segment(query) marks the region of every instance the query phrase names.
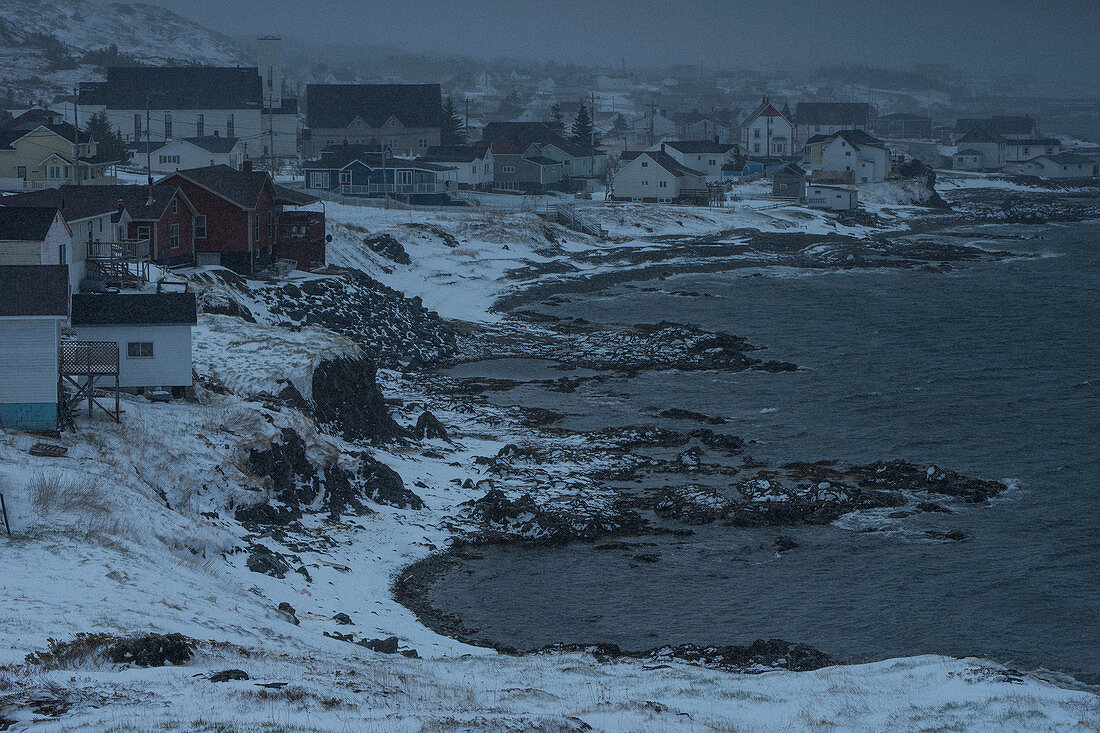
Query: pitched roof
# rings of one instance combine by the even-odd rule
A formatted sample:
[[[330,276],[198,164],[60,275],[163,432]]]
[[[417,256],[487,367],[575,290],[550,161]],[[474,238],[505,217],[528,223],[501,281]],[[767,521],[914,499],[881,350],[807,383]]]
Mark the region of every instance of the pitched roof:
[[[153,186],[151,200],[148,187],[140,184],[120,184],[116,185],[65,185],[55,189],[32,192],[35,196],[29,206],[52,206],[53,201],[57,202],[55,208],[60,208],[63,203],[62,214],[70,221],[98,214],[117,211],[120,203],[130,214],[132,219],[147,219],[160,220],[177,190],[176,186]],[[73,216],[73,211],[84,216]]]
[[[14,142],[40,128],[48,130],[70,143],[75,142],[78,134],[81,142],[88,142],[92,139],[89,134],[82,131],[78,132],[74,126],[68,123],[61,123],[56,125],[46,124],[39,124],[29,128],[15,127],[10,127],[0,130],[0,148],[11,148]]]
[[[122,324],[137,325],[160,324],[178,324],[195,325],[197,321],[196,297],[194,293],[150,293],[146,294],[73,294],[71,320],[72,326],[85,325],[111,325]]]
[[[413,160],[386,155],[383,161],[383,155],[379,151],[358,145],[339,145],[324,149],[319,159],[308,161],[302,164],[303,169],[319,169],[326,170],[341,169],[354,162],[358,161],[372,168],[393,168],[416,169],[435,172],[452,170],[454,166],[446,166],[420,160]]]
[[[969,149],[960,150],[956,151],[955,156],[974,156],[981,157],[982,154],[977,150],[967,148]]]
[[[433,162],[444,162],[467,163],[482,159],[487,148],[467,145],[465,146],[435,146],[429,147],[424,155],[420,156],[418,160]]]
[[[805,176],[806,172],[802,167],[795,163],[789,163],[774,173],[773,175],[786,174],[797,176]]]
[[[319,197],[276,184],[275,187],[276,200],[287,205],[296,206],[306,205],[315,203],[321,200]]]
[[[819,134],[811,136],[806,142],[806,146],[822,143],[828,143],[838,138],[842,139],[857,150],[865,147],[886,148],[886,143],[862,130],[856,129],[842,130],[829,134]]]
[[[272,180],[266,171],[239,171],[223,164],[176,171],[157,182],[157,186],[167,184],[172,186],[172,177],[179,176],[213,192],[245,209],[250,209],[255,207],[264,188]]]
[[[79,88],[79,100],[81,104],[105,105],[109,109],[145,109],[147,104],[153,109],[188,109],[203,110],[262,108],[262,87],[258,70],[254,67],[163,67],[108,67],[105,82],[83,82]]]
[[[64,185],[58,188],[46,189],[8,196],[0,199],[0,205],[45,208],[60,210],[66,221],[70,223],[91,217],[101,216],[108,213],[113,214],[118,211],[118,196],[104,196],[96,189],[115,188],[108,186],[84,186]]]
[[[576,143],[559,134],[543,122],[489,122],[482,131],[482,140],[490,142],[509,142],[528,145],[535,143],[542,145],[553,145],[572,157],[586,157],[600,154],[600,151],[589,146]]]
[[[436,128],[442,125],[442,97],[440,85],[436,84],[309,84],[306,88],[306,125],[310,128],[345,128],[359,116],[371,128],[380,128],[393,116],[406,127]]]
[[[841,125],[848,126],[867,125],[874,111],[868,103],[828,102],[802,102],[797,105],[794,115],[794,123],[802,125]]]
[[[630,162],[643,155],[647,156],[651,159],[658,165],[674,175],[678,176],[689,175],[699,177],[706,177],[705,173],[689,168],[679,163],[677,160],[667,153],[659,151],[623,151],[620,158],[625,162]]]
[[[57,214],[57,208],[18,206],[0,206],[0,241],[32,241],[39,242],[44,240]]]
[[[228,154],[237,144],[239,139],[235,137],[224,137],[217,135],[210,135],[206,136],[182,138],[187,142],[192,144],[214,154]]]
[[[726,153],[739,146],[733,143],[718,143],[707,140],[688,140],[686,141],[675,141],[663,143],[665,146],[673,148],[679,152],[688,154],[695,153],[712,153],[721,154]]]
[[[13,265],[0,267],[0,317],[9,316],[67,316],[69,304],[68,295],[69,275],[67,265]]]
[[[536,155],[534,156],[525,156],[525,160],[541,166],[562,165],[561,161],[554,160],[545,156]]]
[[[990,132],[985,127],[975,127],[970,129],[962,136],[958,139],[957,143],[999,143],[1003,142],[1001,137]]]
[[[1089,157],[1074,153],[1062,153],[1060,154],[1054,154],[1038,156],[1059,164],[1092,164],[1097,161]]]
[[[1007,145],[1012,146],[1061,146],[1061,141],[1056,138],[1011,138],[1005,141]]]
[[[768,97],[764,96],[761,103],[745,118],[744,126],[748,126],[757,118],[761,116],[772,117],[779,117],[791,122],[791,119],[769,102]]]

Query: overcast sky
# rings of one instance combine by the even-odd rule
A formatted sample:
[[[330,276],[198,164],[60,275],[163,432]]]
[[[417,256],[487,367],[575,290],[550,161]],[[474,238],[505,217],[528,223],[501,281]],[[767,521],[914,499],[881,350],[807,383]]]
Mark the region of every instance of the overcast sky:
[[[677,62],[728,68],[770,68],[780,65],[864,64],[908,68],[916,63],[941,61],[977,72],[1032,73],[1061,80],[1099,73],[1100,0],[949,0],[785,0],[774,2],[759,0],[544,0],[263,0],[149,0],[229,35],[280,34],[318,42],[329,40],[487,58],[506,57],[565,63],[655,65]]]

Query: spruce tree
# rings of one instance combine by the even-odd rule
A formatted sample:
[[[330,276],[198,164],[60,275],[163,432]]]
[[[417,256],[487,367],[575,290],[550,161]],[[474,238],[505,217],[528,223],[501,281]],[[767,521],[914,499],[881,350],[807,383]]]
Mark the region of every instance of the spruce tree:
[[[459,115],[452,98],[448,97],[443,106],[442,111],[441,140],[441,145],[447,146],[462,145],[466,143],[466,131],[463,119]]]
[[[559,105],[556,101],[550,108],[550,117],[547,122],[547,126],[559,135],[565,137],[565,122]]]
[[[601,141],[594,131],[593,122],[589,114],[587,106],[582,102],[580,105],[577,115],[572,127],[572,134],[571,139],[574,143],[582,146],[595,148],[599,145]]]
[[[96,141],[97,157],[111,161],[127,162],[129,158],[129,153],[121,136],[118,132],[113,130],[111,125],[104,112],[100,112],[91,116],[85,126],[84,131]]]

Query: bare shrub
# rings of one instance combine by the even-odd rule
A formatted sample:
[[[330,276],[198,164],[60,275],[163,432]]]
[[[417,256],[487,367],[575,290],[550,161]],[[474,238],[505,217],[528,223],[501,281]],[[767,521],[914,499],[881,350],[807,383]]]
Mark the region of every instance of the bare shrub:
[[[72,640],[64,641],[51,638],[47,639],[47,650],[26,655],[26,664],[47,669],[75,669],[83,667],[92,662],[97,662],[102,659],[106,646],[117,639],[106,633],[78,633]]]
[[[262,418],[254,411],[239,405],[218,404],[203,406],[203,422],[209,432],[224,431],[235,435],[246,434],[252,434],[258,432],[262,426]]]
[[[76,475],[54,471],[39,473],[33,476],[27,488],[31,503],[40,514],[46,515],[58,512],[71,512],[80,514],[86,517],[100,517],[110,513],[110,508],[95,477],[87,475]]]

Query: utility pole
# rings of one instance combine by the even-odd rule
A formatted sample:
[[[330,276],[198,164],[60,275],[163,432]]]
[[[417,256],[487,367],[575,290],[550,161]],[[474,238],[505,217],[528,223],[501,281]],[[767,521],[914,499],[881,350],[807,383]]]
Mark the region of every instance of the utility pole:
[[[73,124],[74,128],[73,158],[75,185],[81,185],[80,181],[81,177],[79,149],[79,130],[78,107],[78,87],[74,87],[73,104],[74,120]]]
[[[464,100],[465,102],[465,135],[467,139],[466,142],[469,143],[469,114],[470,100],[467,95]]]
[[[590,93],[591,105],[590,149],[589,162],[589,178],[593,175],[594,171],[595,135],[595,127],[596,113],[595,102],[596,98],[593,91]]]
[[[149,95],[147,93],[146,100],[146,131],[145,129],[146,145],[147,173],[147,201],[150,205],[153,200],[153,178],[151,172],[151,110],[150,106],[151,104]]]
[[[383,147],[382,152],[383,193],[384,195],[384,207],[387,211],[389,208],[388,183],[386,172],[386,156],[390,149],[387,147]]]

